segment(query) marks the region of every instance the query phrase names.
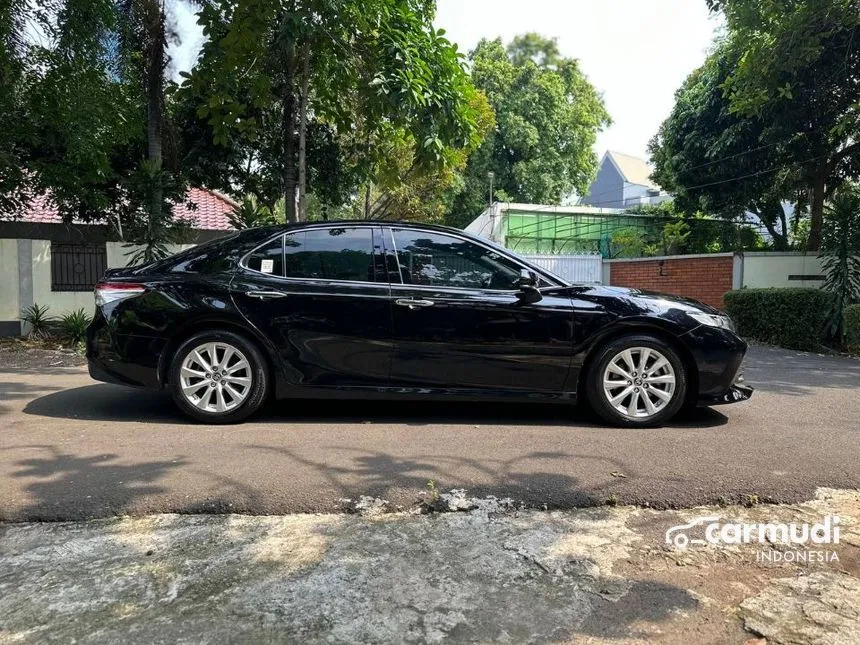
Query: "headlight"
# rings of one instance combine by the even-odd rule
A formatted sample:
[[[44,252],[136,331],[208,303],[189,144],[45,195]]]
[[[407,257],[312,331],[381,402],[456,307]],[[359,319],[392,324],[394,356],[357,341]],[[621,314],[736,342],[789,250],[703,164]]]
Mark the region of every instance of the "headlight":
[[[710,314],[702,312],[688,312],[688,315],[701,324],[726,329],[735,333],[735,326],[728,316]]]

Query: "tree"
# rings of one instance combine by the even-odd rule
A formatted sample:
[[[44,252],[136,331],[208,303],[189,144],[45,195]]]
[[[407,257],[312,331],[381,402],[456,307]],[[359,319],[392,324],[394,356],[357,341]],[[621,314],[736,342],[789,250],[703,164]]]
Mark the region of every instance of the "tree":
[[[163,0],[53,0],[32,13],[24,35],[19,35],[17,49],[26,51],[29,65],[17,65],[18,74],[8,96],[16,96],[21,118],[9,121],[10,149],[16,153],[10,164],[0,160],[4,209],[19,212],[26,204],[19,196],[48,195],[65,221],[109,221],[128,244],[145,248],[132,259],[151,260],[167,253],[165,245],[173,240],[187,227],[172,220],[172,205],[184,198],[186,184],[180,170],[178,150],[170,137],[166,106],[170,84],[165,81],[166,47],[172,34]],[[19,6],[30,7],[28,0],[16,0]],[[4,25],[18,25],[13,15]]]
[[[448,162],[442,165],[422,166],[416,158],[414,151],[416,146],[410,135],[402,130],[394,133],[381,142],[388,150],[385,155],[380,155],[371,194],[370,207],[364,217],[372,219],[407,220],[427,222],[441,222],[450,208],[453,196],[462,186],[461,175],[469,157],[475,150],[479,141],[492,131],[495,125],[495,116],[485,95],[479,91],[472,96],[471,103],[475,116],[477,138],[464,147],[450,146],[443,153]]]
[[[798,197],[797,176],[793,169],[783,165],[784,146],[781,141],[771,139],[767,123],[756,117],[745,117],[732,110],[730,101],[722,89],[737,63],[731,52],[719,45],[702,67],[692,73],[676,94],[673,110],[649,144],[649,150],[655,169],[653,179],[672,194],[679,209],[690,212],[701,210],[731,221],[743,221],[746,212],[754,213],[768,231],[776,250],[786,250],[789,245],[789,229],[783,201]]]
[[[45,3],[35,3],[19,0],[11,5],[24,8],[26,20],[16,20],[14,12],[1,16],[6,33],[25,30],[12,38],[16,49],[4,50],[20,54],[4,65],[3,113],[3,151],[0,155],[0,208],[16,217],[33,196],[47,194],[65,220],[95,221],[115,213],[123,204],[121,183],[123,175],[131,170],[135,156],[137,128],[141,121],[136,116],[136,100],[128,85],[119,80],[121,70],[111,44],[118,28],[114,4],[108,0],[70,0]]]
[[[483,209],[487,201],[488,173],[495,173],[496,196],[515,201],[556,204],[573,191],[584,193],[596,173],[597,159],[593,151],[597,133],[611,122],[600,96],[581,71],[576,60],[561,57],[556,42],[534,34],[526,34],[515,38],[506,49],[501,40],[482,40],[470,55],[472,79],[476,87],[485,93],[496,115],[496,128],[470,158],[463,174],[462,189],[456,196],[447,220],[450,224],[463,226]]]
[[[855,37],[860,21],[860,0],[710,0],[712,9],[724,11],[728,26],[727,46],[736,62],[723,83],[723,92],[729,98],[731,111],[744,118],[755,118],[766,125],[761,144],[778,142],[781,147],[779,169],[796,177],[794,184],[798,190],[808,190],[811,221],[808,244],[811,251],[820,247],[825,202],[844,182],[860,177],[860,107],[860,47],[856,46]]]
[[[364,181],[373,181],[384,147],[379,144],[391,133],[402,130],[410,136],[417,165],[443,167],[452,161],[445,155],[450,146],[466,147],[477,136],[469,99],[474,93],[456,50],[432,24],[434,3],[423,0],[237,0],[219,0],[202,9],[200,20],[208,37],[195,72],[189,77],[184,90],[197,98],[196,116],[211,126],[216,144],[235,149],[254,149],[257,138],[266,136],[261,127],[264,119],[275,129],[280,162],[281,184],[289,221],[295,221],[299,175],[299,157],[307,157],[310,166],[312,128],[314,124],[331,128],[345,156]],[[299,155],[305,129],[301,124],[308,123],[306,155]]]
[[[845,306],[860,301],[860,187],[854,184],[844,184],[835,194],[827,209],[824,224],[820,257],[826,273],[826,278],[823,288],[834,295],[834,303],[828,319],[828,329],[830,336],[838,342],[843,340],[844,310]]]

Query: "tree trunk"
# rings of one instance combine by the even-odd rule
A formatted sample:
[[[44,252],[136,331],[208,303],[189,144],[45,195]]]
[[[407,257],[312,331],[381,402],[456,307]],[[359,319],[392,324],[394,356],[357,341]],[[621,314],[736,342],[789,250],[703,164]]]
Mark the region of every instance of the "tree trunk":
[[[163,112],[165,53],[166,36],[165,31],[165,16],[162,2],[158,0],[151,0],[153,4],[149,8],[148,15],[147,35],[149,43],[146,65],[147,125],[147,157],[151,165],[152,178],[149,215],[147,225],[147,247],[154,246],[158,234],[157,230],[161,225],[164,188],[162,182],[163,153],[162,148]]]
[[[298,183],[296,173],[296,126],[297,110],[295,90],[295,75],[296,53],[295,42],[287,44],[283,62],[284,72],[282,83],[282,105],[283,109],[281,129],[284,155],[283,176],[283,193],[285,204],[285,215],[288,223],[294,223],[298,222],[297,211],[297,187]]]
[[[807,250],[813,252],[817,252],[820,248],[822,233],[823,218],[826,184],[826,178],[822,172],[814,180],[812,186],[812,192],[810,212],[811,216],[810,227]]]
[[[371,183],[369,180],[366,185],[365,193],[364,210],[364,220],[371,220]]]
[[[310,76],[310,48],[306,46],[303,52],[300,107],[299,112],[299,140],[298,163],[298,186],[299,194],[298,217],[299,221],[307,221],[307,181],[306,152],[307,144],[306,140],[309,84]]]
[[[284,142],[284,165],[283,184],[286,219],[290,224],[298,221],[296,208],[297,186],[295,152],[296,135],[295,131],[296,109],[295,95],[291,83],[286,83],[283,98],[283,111],[282,134]]]

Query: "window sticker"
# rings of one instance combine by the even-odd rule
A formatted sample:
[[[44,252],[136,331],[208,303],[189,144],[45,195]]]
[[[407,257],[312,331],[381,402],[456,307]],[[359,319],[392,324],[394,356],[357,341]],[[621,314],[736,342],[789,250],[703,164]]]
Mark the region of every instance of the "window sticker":
[[[260,272],[262,273],[269,274],[273,273],[274,267],[274,260],[268,259],[263,259],[261,262]]]

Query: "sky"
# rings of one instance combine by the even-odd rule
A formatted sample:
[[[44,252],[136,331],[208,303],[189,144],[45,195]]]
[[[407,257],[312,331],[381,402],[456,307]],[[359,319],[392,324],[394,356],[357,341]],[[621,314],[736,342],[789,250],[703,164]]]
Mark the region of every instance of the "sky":
[[[603,97],[614,124],[598,136],[595,152],[600,156],[608,149],[647,159],[647,144],[674,105],[674,93],[689,73],[701,65],[721,24],[718,18],[709,16],[704,0],[437,0],[437,27],[446,29],[447,37],[466,53],[482,38],[501,38],[507,43],[517,34],[533,31],[557,39],[562,55],[580,59],[581,68]],[[190,67],[203,40],[190,6],[181,0],[174,6],[181,46],[171,46],[171,73]]]
[[[557,38],[562,55],[579,59],[582,70],[602,95],[614,123],[599,135],[595,149],[598,155],[610,150],[647,158],[647,144],[672,109],[675,92],[689,73],[701,65],[721,24],[718,19],[709,16],[704,0],[438,0],[436,24],[447,31],[447,37],[465,51],[472,49],[481,38],[502,38],[506,43],[518,34],[531,31]]]

